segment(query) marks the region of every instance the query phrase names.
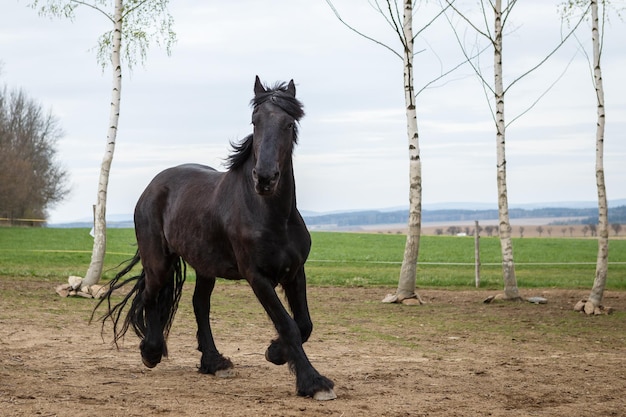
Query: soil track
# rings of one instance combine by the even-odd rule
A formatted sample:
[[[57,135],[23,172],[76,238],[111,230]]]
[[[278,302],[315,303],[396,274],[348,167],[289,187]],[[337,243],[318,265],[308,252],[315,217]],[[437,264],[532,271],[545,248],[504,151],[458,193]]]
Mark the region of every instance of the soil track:
[[[526,296],[543,295],[549,304],[507,303],[485,305],[481,301],[494,292],[470,291],[420,290],[425,306],[382,305],[379,300],[392,289],[370,288],[309,288],[310,301],[315,330],[305,349],[318,370],[335,381],[338,400],[321,402],[295,396],[294,378],[286,366],[275,366],[265,361],[263,354],[275,331],[246,285],[219,283],[216,288],[212,324],[218,348],[234,362],[238,376],[224,380],[196,372],[199,354],[195,349],[195,325],[190,305],[191,288],[188,284],[169,338],[170,357],[152,370],[142,366],[138,351],[138,339],[130,333],[118,351],[111,345],[109,328],[101,339],[99,323],[87,324],[94,300],[58,298],[53,289],[57,282],[25,278],[0,277],[0,415],[9,416],[284,416],[626,416],[626,292],[606,292],[605,304],[618,309],[612,316],[587,317],[572,311],[572,305],[588,291],[535,290],[522,292]]]

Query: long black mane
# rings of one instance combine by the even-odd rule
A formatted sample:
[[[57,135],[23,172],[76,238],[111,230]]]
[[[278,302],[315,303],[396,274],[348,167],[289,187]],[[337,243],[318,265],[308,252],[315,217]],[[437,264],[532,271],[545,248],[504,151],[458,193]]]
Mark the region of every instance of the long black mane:
[[[285,82],[275,84],[272,88],[266,88],[265,92],[258,94],[252,99],[250,103],[254,110],[266,102],[270,102],[280,108],[292,117],[298,122],[304,115],[303,104],[288,92],[288,88]],[[232,151],[226,160],[225,165],[230,171],[241,167],[250,156],[252,150],[253,136],[251,133],[238,143],[231,142]],[[294,125],[294,144],[298,142],[298,126],[296,122]]]

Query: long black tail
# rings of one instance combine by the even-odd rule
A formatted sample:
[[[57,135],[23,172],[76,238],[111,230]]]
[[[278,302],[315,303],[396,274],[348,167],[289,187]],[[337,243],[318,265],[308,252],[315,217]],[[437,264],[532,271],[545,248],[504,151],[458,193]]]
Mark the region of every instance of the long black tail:
[[[137,336],[143,340],[146,334],[145,308],[143,294],[145,287],[145,273],[143,269],[139,275],[123,279],[141,260],[138,250],[135,255],[128,263],[110,282],[108,290],[95,307],[92,317],[103,302],[107,303],[108,311],[101,317],[103,333],[106,320],[110,318],[113,322],[114,340],[115,345],[125,335],[129,327],[132,327]],[[157,304],[164,338],[167,339],[182,294],[182,290],[186,277],[186,263],[180,258],[176,258],[170,270],[171,278],[167,280],[166,286],[161,289],[158,295]],[[136,282],[133,287],[118,304],[113,305],[111,298],[114,292],[132,282]],[[120,328],[120,322],[123,312],[129,301],[131,303],[125,318]]]

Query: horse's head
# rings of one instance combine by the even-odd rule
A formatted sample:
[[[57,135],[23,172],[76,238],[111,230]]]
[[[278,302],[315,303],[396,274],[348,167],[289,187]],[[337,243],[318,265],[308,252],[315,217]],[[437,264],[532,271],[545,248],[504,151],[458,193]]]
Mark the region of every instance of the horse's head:
[[[297,122],[304,114],[301,103],[295,98],[295,86],[292,79],[287,85],[283,83],[271,88],[264,87],[257,75],[254,88],[255,97],[252,101],[253,106],[252,123],[254,127],[253,134],[253,148],[254,166],[251,173],[254,182],[255,190],[259,195],[266,196],[273,195],[276,191],[281,178],[281,174],[286,167],[290,166],[293,146],[297,141]]]

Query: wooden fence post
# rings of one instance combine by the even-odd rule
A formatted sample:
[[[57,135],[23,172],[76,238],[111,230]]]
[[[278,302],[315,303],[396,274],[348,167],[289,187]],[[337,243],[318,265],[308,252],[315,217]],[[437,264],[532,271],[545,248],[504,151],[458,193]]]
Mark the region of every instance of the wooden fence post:
[[[475,221],[474,237],[475,247],[475,284],[476,288],[480,288],[480,247],[479,238],[480,240],[479,231],[479,222]]]

